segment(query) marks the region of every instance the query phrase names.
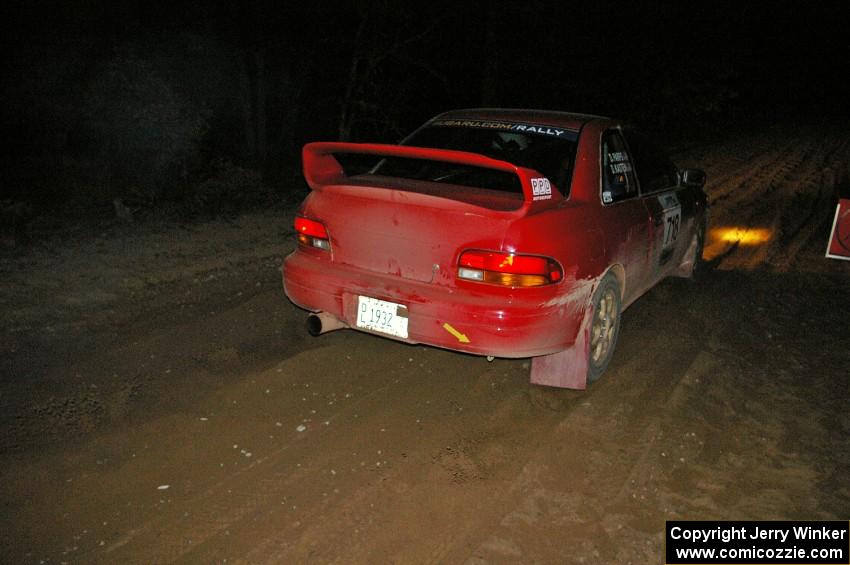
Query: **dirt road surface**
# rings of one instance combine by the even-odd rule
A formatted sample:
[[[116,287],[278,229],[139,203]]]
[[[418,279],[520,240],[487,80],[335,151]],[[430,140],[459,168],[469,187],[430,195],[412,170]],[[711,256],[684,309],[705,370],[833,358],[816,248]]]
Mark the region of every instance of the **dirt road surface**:
[[[6,251],[0,264],[3,338],[0,395],[0,561],[8,563],[155,563],[178,562],[277,563],[661,563],[665,519],[847,519],[850,515],[850,263],[823,259],[836,196],[847,191],[850,142],[842,131],[826,127],[778,128],[679,152],[678,162],[707,169],[713,228],[706,252],[711,268],[700,281],[668,279],[626,311],[616,355],[604,378],[584,392],[537,389],[528,384],[529,360],[494,361],[342,331],[311,339],[303,328],[304,315],[281,294],[278,265],[292,247],[291,214],[257,214],[201,225],[113,226],[102,233],[72,232],[29,249]]]

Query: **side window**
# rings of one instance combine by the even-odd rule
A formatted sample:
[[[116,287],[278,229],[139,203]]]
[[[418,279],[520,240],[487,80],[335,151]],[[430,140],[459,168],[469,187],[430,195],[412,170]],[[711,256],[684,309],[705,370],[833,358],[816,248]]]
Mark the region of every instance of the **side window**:
[[[677,168],[657,145],[644,136],[633,131],[627,131],[626,133],[631,151],[634,157],[637,176],[642,194],[652,193],[676,186],[678,182]]]
[[[605,204],[617,202],[637,195],[637,186],[634,175],[634,170],[628,150],[620,133],[616,131],[607,131],[602,138],[601,154],[602,170],[602,199]]]

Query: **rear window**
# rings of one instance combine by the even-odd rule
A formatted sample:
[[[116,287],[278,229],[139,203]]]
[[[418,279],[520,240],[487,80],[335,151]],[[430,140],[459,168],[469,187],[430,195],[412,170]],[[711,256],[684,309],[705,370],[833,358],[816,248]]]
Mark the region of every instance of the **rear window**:
[[[508,122],[437,120],[418,130],[403,141],[402,145],[463,151],[480,154],[495,159],[538,171],[550,180],[564,195],[568,195],[576,149],[577,133],[552,127]],[[370,174],[462,185],[485,189],[522,194],[522,188],[518,178],[512,174],[476,167],[424,160],[393,158],[384,158],[370,170]]]
[[[371,170],[371,174],[383,176],[452,184],[519,194],[523,194],[521,182],[515,174],[473,166],[436,161],[391,157],[387,157]]]

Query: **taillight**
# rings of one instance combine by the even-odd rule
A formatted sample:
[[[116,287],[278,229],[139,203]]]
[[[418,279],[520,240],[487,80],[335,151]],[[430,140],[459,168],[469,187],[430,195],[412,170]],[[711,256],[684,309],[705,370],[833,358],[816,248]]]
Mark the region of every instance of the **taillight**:
[[[330,244],[327,231],[322,223],[299,216],[296,216],[294,224],[295,229],[298,235],[298,243],[307,247],[312,247],[328,251],[330,250]]]
[[[462,279],[514,287],[530,287],[551,284],[561,280],[563,272],[560,266],[554,259],[546,257],[488,251],[470,250],[462,253],[459,259],[458,277]]]

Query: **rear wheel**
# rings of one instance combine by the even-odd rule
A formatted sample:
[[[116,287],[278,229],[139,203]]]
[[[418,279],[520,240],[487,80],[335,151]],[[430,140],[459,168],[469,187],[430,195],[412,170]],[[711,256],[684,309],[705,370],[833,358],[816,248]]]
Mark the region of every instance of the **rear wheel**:
[[[619,284],[615,276],[609,272],[602,280],[594,293],[592,301],[593,311],[593,318],[590,331],[590,338],[587,380],[588,384],[594,382],[600,378],[606,369],[613,355],[618,336],[620,324],[621,305]]]

